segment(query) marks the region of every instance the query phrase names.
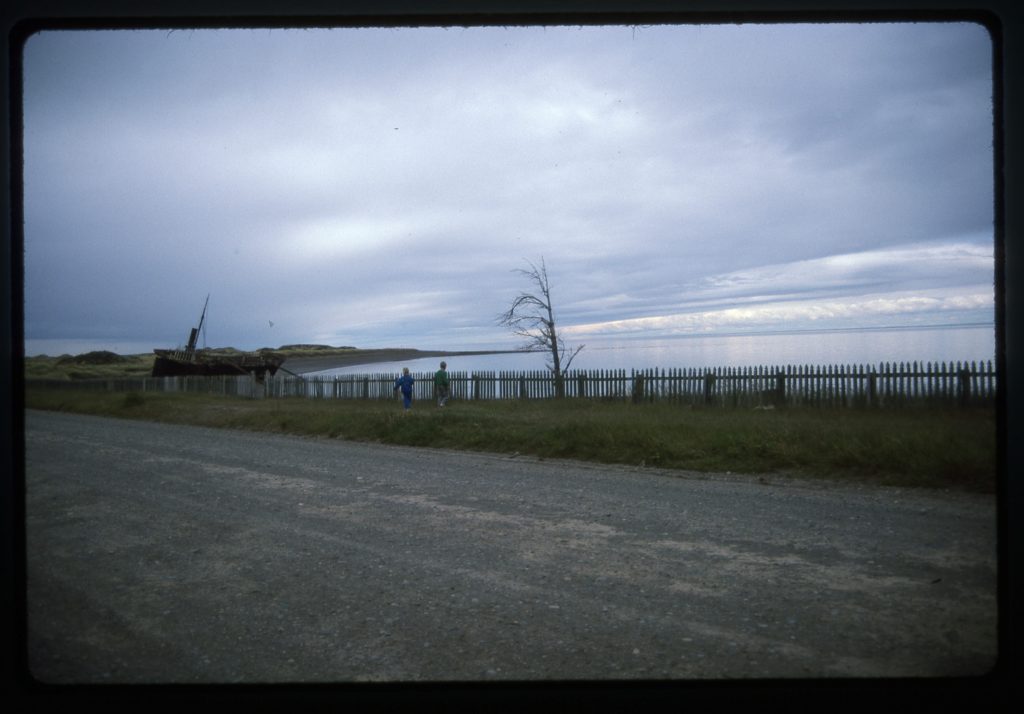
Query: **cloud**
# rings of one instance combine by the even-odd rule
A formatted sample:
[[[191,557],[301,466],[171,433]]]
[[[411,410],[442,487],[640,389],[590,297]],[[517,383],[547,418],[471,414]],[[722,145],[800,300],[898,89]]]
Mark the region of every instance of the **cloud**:
[[[668,336],[722,334],[768,330],[779,332],[790,330],[887,327],[906,327],[932,325],[979,324],[963,320],[965,313],[983,324],[991,324],[992,292],[979,292],[970,294],[950,296],[943,295],[894,293],[839,300],[801,300],[782,302],[768,302],[752,306],[623,320],[572,326],[564,329],[565,334],[578,341],[590,338],[627,337],[655,338]]]
[[[991,284],[993,252],[973,243],[911,245],[768,266],[709,277],[698,284],[677,305],[678,312],[571,325],[565,330],[576,339],[614,335],[666,335],[711,333],[724,331],[854,326],[861,327],[900,324],[920,324],[924,318],[948,325],[951,320],[992,322],[994,305],[994,289]],[[600,305],[601,311],[613,312],[615,300]]]
[[[274,341],[386,345],[396,338],[424,348],[509,341],[493,319],[522,285],[513,270],[543,255],[552,274],[560,322],[575,329],[689,329],[696,326],[866,320],[870,315],[957,315],[974,321],[976,308],[952,309],[988,291],[992,275],[993,175],[990,41],[981,28],[965,23],[528,28],[44,32],[30,39],[25,53],[25,329],[30,341],[135,337],[156,347],[181,338],[206,294],[211,294],[211,341],[250,349]],[[915,293],[932,299],[907,312]]]

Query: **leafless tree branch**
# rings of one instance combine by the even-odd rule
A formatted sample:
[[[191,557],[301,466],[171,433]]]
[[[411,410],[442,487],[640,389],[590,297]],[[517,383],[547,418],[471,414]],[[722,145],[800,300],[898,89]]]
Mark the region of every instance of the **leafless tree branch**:
[[[526,348],[550,353],[551,359],[547,366],[554,376],[557,396],[564,396],[563,376],[574,358],[583,349],[583,345],[570,349],[561,340],[556,326],[550,286],[545,263],[541,257],[540,267],[528,261],[530,269],[518,269],[514,271],[524,276],[536,289],[531,292],[521,292],[513,300],[509,308],[499,316],[498,322],[511,330],[514,334],[527,340]]]

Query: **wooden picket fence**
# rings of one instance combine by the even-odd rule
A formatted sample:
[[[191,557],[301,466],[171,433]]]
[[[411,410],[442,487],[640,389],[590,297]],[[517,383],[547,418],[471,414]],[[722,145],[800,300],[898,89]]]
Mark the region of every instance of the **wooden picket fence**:
[[[849,407],[929,404],[994,405],[997,387],[996,371],[991,361],[979,363],[884,363],[876,366],[846,365],[731,368],[616,370],[573,370],[562,376],[565,397],[605,400],[630,400],[636,403],[664,402],[687,405],[749,407],[819,406]],[[394,373],[299,377],[279,373],[260,382],[250,377],[168,377],[66,382],[31,382],[39,386],[92,388],[110,391],[149,391],[209,393],[249,398],[293,398],[378,400],[394,398]],[[507,371],[457,372],[449,373],[451,401],[470,400],[547,399],[556,396],[556,384],[549,371]],[[414,373],[414,399],[433,399],[433,373]]]

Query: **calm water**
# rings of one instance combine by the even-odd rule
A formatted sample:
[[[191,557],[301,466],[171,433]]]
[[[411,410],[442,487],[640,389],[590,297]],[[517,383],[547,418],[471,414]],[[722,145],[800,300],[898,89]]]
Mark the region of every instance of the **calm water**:
[[[995,332],[992,326],[834,331],[755,335],[692,337],[642,341],[590,342],[571,364],[573,369],[627,369],[729,367],[802,365],[877,365],[884,362],[929,362],[986,361],[995,359]],[[545,355],[538,353],[519,353],[445,358],[450,371],[540,370],[545,368]],[[432,372],[438,368],[439,357],[418,360],[355,366],[315,373],[319,375],[334,375],[401,371],[404,366],[415,372]]]

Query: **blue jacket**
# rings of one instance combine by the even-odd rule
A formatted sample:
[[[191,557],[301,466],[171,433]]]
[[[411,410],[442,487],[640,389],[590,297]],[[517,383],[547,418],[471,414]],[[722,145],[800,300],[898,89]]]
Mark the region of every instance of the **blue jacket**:
[[[401,388],[403,394],[407,395],[411,394],[414,382],[413,376],[404,374],[395,379],[395,389]]]

